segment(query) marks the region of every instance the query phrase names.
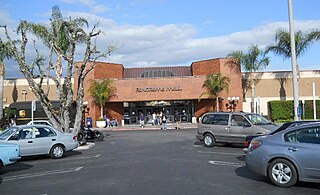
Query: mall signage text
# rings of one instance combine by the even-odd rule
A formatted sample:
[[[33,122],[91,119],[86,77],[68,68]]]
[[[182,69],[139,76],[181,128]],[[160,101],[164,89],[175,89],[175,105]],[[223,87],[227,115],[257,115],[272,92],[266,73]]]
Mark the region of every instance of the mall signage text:
[[[179,86],[175,86],[173,87],[146,87],[136,88],[136,92],[164,92],[168,91],[166,92],[171,91],[182,91],[182,88]]]

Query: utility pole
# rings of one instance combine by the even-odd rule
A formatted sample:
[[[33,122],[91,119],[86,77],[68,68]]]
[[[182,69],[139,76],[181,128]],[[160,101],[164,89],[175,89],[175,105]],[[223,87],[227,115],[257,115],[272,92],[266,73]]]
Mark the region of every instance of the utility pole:
[[[299,86],[297,65],[296,60],[296,56],[294,31],[293,12],[292,4],[292,0],[288,0],[289,21],[290,38],[291,46],[291,57],[293,81],[293,89],[294,107],[294,120],[297,121],[299,120],[298,114],[299,98]]]

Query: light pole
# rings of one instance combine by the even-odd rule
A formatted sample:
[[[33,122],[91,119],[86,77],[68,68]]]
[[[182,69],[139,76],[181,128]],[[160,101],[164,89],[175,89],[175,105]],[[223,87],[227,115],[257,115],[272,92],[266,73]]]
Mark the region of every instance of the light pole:
[[[315,91],[316,93],[315,88],[315,82],[312,83],[313,95],[313,106],[314,116],[314,120],[318,119],[317,118],[316,113],[316,97],[315,93],[316,95]]]
[[[299,120],[298,114],[299,98],[299,84],[297,75],[298,73],[296,59],[295,41],[294,32],[293,13],[292,4],[292,0],[288,0],[289,21],[290,38],[291,46],[291,61],[292,65],[293,83],[293,89],[294,107],[294,120],[297,121]]]

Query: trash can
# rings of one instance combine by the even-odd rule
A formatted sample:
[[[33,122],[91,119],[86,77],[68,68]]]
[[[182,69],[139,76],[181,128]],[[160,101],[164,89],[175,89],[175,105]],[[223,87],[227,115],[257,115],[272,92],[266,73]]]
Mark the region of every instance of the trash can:
[[[92,118],[91,117],[87,117],[86,122],[88,128],[92,128]]]

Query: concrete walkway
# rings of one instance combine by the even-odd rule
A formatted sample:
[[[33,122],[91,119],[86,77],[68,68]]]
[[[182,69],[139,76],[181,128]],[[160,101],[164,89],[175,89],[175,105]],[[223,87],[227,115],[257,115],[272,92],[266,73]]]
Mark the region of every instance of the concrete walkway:
[[[162,125],[155,125],[147,124],[147,125],[143,127],[143,128],[138,125],[127,125],[115,127],[105,128],[94,128],[92,129],[97,129],[100,131],[123,131],[140,130],[161,130]],[[189,123],[181,123],[181,129],[179,130],[188,129],[192,129],[197,128],[197,124]],[[170,123],[165,126],[167,126],[167,130],[175,130],[175,123]]]

